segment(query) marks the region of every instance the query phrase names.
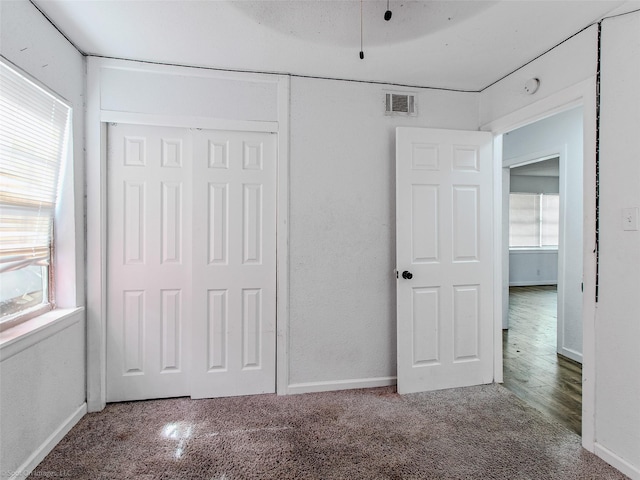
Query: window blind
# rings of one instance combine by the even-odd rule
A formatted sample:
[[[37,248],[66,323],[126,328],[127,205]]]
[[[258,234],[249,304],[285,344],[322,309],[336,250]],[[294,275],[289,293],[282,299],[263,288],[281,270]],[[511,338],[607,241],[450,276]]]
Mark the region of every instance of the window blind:
[[[509,247],[544,247],[557,246],[559,237],[559,194],[527,194],[511,193],[509,197]]]
[[[50,261],[53,230],[53,223],[61,165],[67,153],[67,142],[71,111],[70,107],[20,73],[8,64],[0,60],[0,273],[35,265],[47,266]]]

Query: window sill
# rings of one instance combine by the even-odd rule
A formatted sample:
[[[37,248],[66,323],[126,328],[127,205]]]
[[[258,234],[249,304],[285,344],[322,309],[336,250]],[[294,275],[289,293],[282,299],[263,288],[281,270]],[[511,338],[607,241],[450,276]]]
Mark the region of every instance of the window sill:
[[[551,254],[559,252],[557,247],[513,247],[509,249],[509,253],[537,254]]]
[[[0,333],[0,361],[3,361],[20,352],[69,327],[70,326],[83,320],[84,307],[74,307],[76,308],[59,309],[55,309],[19,324]]]

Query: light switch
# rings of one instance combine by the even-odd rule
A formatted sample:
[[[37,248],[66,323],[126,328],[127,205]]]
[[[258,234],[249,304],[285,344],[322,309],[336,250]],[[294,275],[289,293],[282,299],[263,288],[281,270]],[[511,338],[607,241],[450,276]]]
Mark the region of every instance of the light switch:
[[[635,207],[636,208],[622,208],[622,224],[623,230],[628,231],[638,231],[638,226],[639,208]]]

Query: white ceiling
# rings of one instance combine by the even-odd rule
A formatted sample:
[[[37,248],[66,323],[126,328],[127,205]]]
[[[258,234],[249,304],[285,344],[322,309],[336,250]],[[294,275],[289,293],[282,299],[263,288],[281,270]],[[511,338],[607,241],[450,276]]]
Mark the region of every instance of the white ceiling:
[[[366,0],[362,1],[363,21],[364,60],[360,60],[360,0],[231,1],[215,0],[32,0],[69,39],[85,53],[110,57],[225,69],[270,72],[476,91],[484,88],[625,3],[640,7],[640,0],[628,2],[613,0],[475,0],[471,1],[451,0],[390,0],[391,21],[384,21],[387,0]]]

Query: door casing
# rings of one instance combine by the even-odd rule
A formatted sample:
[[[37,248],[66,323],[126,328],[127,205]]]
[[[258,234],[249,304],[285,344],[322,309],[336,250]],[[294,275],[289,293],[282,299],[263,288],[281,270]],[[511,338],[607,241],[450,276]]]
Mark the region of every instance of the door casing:
[[[85,121],[87,216],[87,335],[86,388],[88,413],[103,410],[106,404],[106,309],[107,197],[106,172],[107,160],[106,125],[110,122],[161,126],[274,133],[278,135],[277,145],[276,242],[277,273],[276,282],[276,393],[287,394],[289,382],[289,335],[289,250],[288,246],[289,226],[289,103],[290,77],[283,75],[251,75],[252,81],[262,81],[275,84],[277,91],[277,121],[256,121],[187,116],[136,113],[103,109],[101,103],[102,80],[101,73],[103,68],[129,69],[134,70],[143,68],[134,62],[91,57],[87,58],[87,105]],[[199,76],[237,80],[238,74],[214,71],[198,71]],[[156,72],[174,75],[177,67],[160,65],[145,66],[144,68]]]
[[[490,131],[494,136],[494,185],[503,185],[503,189],[495,188],[493,193],[496,197],[494,217],[496,247],[496,251],[503,252],[503,258],[496,257],[495,267],[496,271],[494,292],[496,312],[502,312],[504,295],[503,288],[503,277],[508,278],[508,263],[504,261],[504,256],[509,254],[502,246],[508,243],[508,239],[504,239],[502,229],[502,214],[504,190],[502,160],[502,135],[510,131],[572,108],[579,106],[583,107],[583,267],[584,290],[582,315],[583,323],[583,379],[582,402],[582,446],[591,452],[595,451],[595,364],[596,360],[595,315],[596,304],[595,299],[596,260],[595,255],[595,205],[596,97],[596,78],[593,77],[557,92],[486,124],[481,126],[481,130]],[[502,382],[503,375],[502,346],[502,314],[497,314],[496,319],[496,336],[494,358],[495,382]]]

